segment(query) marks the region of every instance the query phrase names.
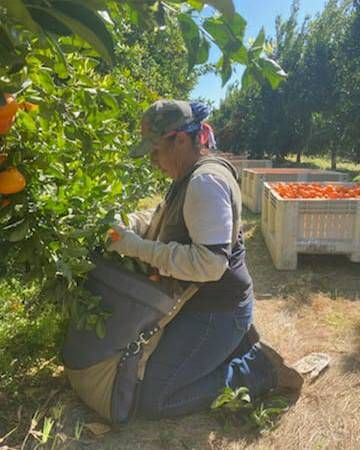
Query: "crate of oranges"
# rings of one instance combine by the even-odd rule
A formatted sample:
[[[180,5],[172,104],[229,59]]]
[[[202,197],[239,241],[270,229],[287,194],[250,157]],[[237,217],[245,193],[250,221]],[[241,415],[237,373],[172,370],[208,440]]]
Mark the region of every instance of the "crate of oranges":
[[[243,170],[241,180],[241,191],[243,204],[253,212],[257,213],[261,212],[263,186],[264,182],[321,182],[325,181],[332,182],[345,182],[349,180],[347,174],[335,171],[322,170],[318,169],[294,168],[247,168]]]
[[[264,238],[275,265],[280,270],[294,270],[297,266],[298,253],[323,254],[346,254],[352,262],[360,262],[360,183],[342,183],[338,182],[306,183],[302,182],[284,183],[273,183],[265,182],[264,187],[262,201],[261,227]]]

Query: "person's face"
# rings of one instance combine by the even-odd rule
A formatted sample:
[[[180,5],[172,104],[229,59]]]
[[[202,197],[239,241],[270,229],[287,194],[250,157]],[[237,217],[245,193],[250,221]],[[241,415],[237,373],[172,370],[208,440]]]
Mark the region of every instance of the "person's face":
[[[192,147],[191,139],[186,133],[178,132],[170,136],[163,136],[155,141],[154,141],[150,155],[150,159],[152,164],[160,169],[164,173],[173,179],[176,179],[182,176],[185,172],[197,159]]]

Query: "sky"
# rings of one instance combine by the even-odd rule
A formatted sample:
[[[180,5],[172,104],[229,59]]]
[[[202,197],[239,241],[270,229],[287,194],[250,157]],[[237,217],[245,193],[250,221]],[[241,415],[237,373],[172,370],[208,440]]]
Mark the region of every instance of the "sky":
[[[263,25],[265,29],[266,36],[275,36],[275,19],[277,15],[281,15],[285,19],[289,18],[292,0],[234,0],[236,10],[244,17],[247,22],[244,42],[246,43],[250,37],[254,39]],[[197,85],[190,95],[193,98],[203,97],[212,101],[217,108],[221,99],[225,98],[226,91],[229,84],[241,78],[241,75],[244,69],[243,66],[237,66],[236,72],[224,88],[221,87],[221,77],[213,74],[208,74],[200,77]],[[300,25],[304,17],[308,14],[312,16],[323,10],[326,0],[300,0],[299,23]],[[217,49],[212,48],[210,54],[210,61],[215,63],[218,59],[220,54]]]

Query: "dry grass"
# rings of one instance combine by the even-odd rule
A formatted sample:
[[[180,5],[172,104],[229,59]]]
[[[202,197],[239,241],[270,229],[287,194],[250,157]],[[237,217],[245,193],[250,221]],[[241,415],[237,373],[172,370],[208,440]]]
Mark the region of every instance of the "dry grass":
[[[255,288],[259,298],[256,308],[256,324],[265,340],[272,344],[291,362],[313,351],[327,352],[331,358],[330,366],[313,384],[307,380],[300,399],[281,419],[278,427],[273,431],[259,436],[246,434],[233,426],[224,428],[208,413],[199,414],[175,420],[164,420],[157,422],[137,420],[127,425],[96,438],[88,432],[84,432],[80,442],[65,441],[64,446],[59,448],[98,450],[236,450],[244,449],[263,450],[334,450],[339,449],[360,450],[360,311],[359,305],[360,291],[359,265],[351,264],[346,258],[322,257],[305,257],[300,259],[299,270],[292,272],[280,272],[274,269],[259,230],[259,217],[245,212],[246,232],[249,268],[254,278]],[[76,421],[99,422],[99,418],[80,404],[65,385],[61,375],[56,383],[62,389],[60,397],[66,406],[65,422],[63,432],[65,436],[72,435]]]

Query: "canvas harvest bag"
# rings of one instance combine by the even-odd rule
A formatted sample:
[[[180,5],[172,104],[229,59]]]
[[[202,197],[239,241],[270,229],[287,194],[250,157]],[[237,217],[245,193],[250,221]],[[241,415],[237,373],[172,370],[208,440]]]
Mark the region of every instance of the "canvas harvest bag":
[[[86,287],[91,293],[101,296],[105,307],[110,309],[112,313],[106,324],[106,334],[104,338],[98,338],[94,330],[77,329],[74,323],[70,325],[63,349],[63,357],[65,368],[71,384],[82,400],[101,415],[114,423],[120,423],[128,420],[135,403],[136,388],[143,375],[146,359],[150,356],[149,352],[143,352],[147,345],[153,351],[159,334],[166,324],[171,320],[184,304],[198,289],[196,285],[192,284],[184,290],[177,288],[176,283],[165,280],[157,283],[148,280],[145,276],[130,272],[101,257],[95,261],[96,267],[88,276]]]

